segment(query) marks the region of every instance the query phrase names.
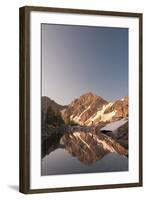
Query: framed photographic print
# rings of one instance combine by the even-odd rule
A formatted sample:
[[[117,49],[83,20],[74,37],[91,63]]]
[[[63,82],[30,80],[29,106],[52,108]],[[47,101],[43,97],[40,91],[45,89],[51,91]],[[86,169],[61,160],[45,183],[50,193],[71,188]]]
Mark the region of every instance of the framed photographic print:
[[[94,189],[142,186],[142,13],[137,13],[102,11],[57,8],[37,7],[31,7],[28,6],[20,8],[20,192],[25,193],[55,192],[62,191],[90,190]]]

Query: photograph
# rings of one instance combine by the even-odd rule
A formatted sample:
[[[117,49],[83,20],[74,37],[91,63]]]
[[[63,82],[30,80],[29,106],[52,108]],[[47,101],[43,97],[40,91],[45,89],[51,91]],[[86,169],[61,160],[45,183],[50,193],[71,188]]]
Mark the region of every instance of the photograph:
[[[71,191],[92,190],[113,188],[134,187],[138,187],[142,186],[142,114],[142,13],[122,12],[114,11],[92,10],[47,7],[25,6],[20,9],[20,138],[19,142],[20,174],[20,192],[27,194],[37,193]]]
[[[128,148],[128,121],[129,106],[128,83],[128,56],[129,32],[128,28],[92,26],[53,24],[43,23],[41,25],[41,159],[41,176],[52,175],[78,174],[83,173],[118,172],[128,171],[128,159],[129,155]]]

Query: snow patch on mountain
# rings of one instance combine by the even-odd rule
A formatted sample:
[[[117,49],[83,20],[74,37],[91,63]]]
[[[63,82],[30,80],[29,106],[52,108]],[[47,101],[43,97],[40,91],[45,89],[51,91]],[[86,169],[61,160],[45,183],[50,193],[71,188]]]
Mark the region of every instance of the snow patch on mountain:
[[[100,129],[102,131],[110,131],[114,132],[120,127],[125,124],[128,120],[127,118],[123,118],[123,119],[113,122],[110,123]]]
[[[111,112],[106,114],[104,114],[101,116],[101,120],[99,121],[107,122],[105,121],[110,121],[113,117],[114,115],[115,117],[116,112],[114,111]]]
[[[86,124],[91,125],[94,121],[99,119],[99,121],[104,121],[102,122],[109,121],[113,118],[113,115],[114,117],[116,113],[117,112],[113,111],[109,113],[104,113],[106,109],[107,109],[113,105],[112,101],[111,103],[106,104],[108,105],[103,105],[103,108],[95,114],[88,119],[86,123]]]

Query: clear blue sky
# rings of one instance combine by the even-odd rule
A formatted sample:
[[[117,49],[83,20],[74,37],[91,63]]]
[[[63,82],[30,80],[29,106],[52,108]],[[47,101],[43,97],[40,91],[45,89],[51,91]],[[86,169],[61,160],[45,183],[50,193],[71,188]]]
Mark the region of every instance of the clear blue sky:
[[[92,92],[100,96],[109,101],[111,101],[122,98],[124,96],[128,95],[128,29],[124,28],[93,27],[89,26],[80,26],[60,25],[42,24],[42,96],[47,96],[59,103],[63,105],[70,103],[74,99],[87,92]]]

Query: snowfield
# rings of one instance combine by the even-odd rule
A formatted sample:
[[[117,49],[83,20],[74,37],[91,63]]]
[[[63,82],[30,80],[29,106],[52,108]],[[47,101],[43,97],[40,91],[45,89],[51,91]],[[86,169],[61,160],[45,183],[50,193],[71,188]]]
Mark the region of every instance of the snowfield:
[[[102,131],[110,131],[114,132],[120,127],[125,124],[128,120],[127,118],[123,118],[123,119],[110,123],[100,129]]]
[[[96,120],[100,118],[100,121],[106,122],[104,121],[110,121],[113,117],[113,115],[114,117],[116,113],[117,112],[113,111],[109,113],[104,114],[106,113],[104,113],[106,109],[111,107],[113,105],[112,101],[111,103],[107,103],[109,104],[103,106],[102,110],[99,111],[88,119],[86,122],[87,125],[91,125],[93,120],[93,122]]]

